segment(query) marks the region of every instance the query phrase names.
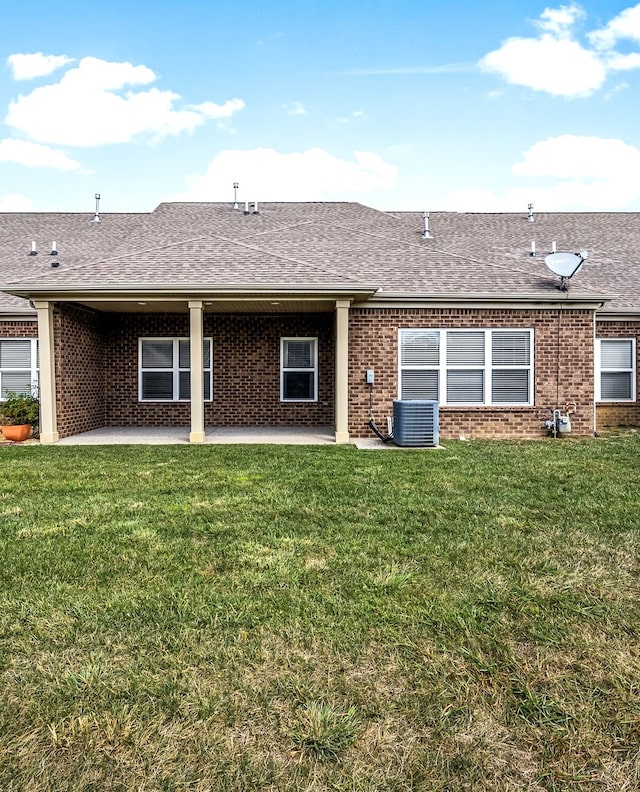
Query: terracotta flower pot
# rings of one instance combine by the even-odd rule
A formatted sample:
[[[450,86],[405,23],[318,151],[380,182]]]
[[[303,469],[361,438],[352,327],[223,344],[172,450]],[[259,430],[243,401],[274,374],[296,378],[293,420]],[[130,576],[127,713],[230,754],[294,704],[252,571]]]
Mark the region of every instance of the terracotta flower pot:
[[[5,439],[14,442],[21,442],[29,438],[32,428],[30,424],[26,424],[22,425],[9,426],[11,425],[1,426],[2,433]]]

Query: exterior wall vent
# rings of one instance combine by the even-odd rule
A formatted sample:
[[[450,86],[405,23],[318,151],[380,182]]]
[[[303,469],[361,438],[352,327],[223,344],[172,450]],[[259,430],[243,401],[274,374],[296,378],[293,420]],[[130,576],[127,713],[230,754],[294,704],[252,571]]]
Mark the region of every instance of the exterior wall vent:
[[[400,447],[410,446],[438,446],[439,440],[439,417],[438,402],[431,400],[393,400],[393,442]]]

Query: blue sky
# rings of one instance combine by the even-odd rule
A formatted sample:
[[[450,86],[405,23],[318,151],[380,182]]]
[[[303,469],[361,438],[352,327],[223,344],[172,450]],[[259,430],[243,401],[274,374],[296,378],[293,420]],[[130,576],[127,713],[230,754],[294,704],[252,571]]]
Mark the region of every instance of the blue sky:
[[[94,192],[101,192],[103,211],[148,211],[164,200],[233,200],[233,181],[239,182],[239,200],[356,200],[381,209],[485,211],[524,211],[531,201],[537,211],[586,210],[640,210],[640,3],[610,2],[556,3],[455,0],[449,3],[306,0],[267,3],[119,0],[102,3],[33,0],[3,7],[0,35],[0,210],[92,211]]]

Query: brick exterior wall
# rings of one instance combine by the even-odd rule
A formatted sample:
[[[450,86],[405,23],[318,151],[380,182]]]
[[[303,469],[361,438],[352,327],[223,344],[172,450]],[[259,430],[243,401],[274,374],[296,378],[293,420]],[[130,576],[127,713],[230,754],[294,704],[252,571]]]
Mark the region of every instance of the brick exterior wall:
[[[373,409],[378,424],[386,428],[385,417],[392,413],[392,401],[398,397],[398,329],[403,328],[481,329],[490,328],[529,328],[534,330],[534,407],[464,407],[442,406],[440,410],[440,432],[442,438],[532,438],[546,435],[544,424],[555,407],[574,401],[577,409],[571,417],[573,434],[590,435],[594,430],[593,418],[594,314],[588,310],[422,309],[379,309],[353,308],[350,319],[350,434],[355,437],[369,436],[369,391],[365,381],[365,370],[371,368],[375,370]]]
[[[210,426],[324,426],[334,424],[334,315],[313,313],[301,315],[204,315],[204,335],[213,338],[213,402],[205,404],[205,425]],[[190,426],[190,403],[142,403],[138,401],[138,337],[189,337],[189,320],[186,314],[151,315],[145,314],[100,314],[57,304],[54,315],[58,432],[63,437],[105,426]],[[280,402],[280,336],[318,337],[319,394],[317,402]]]
[[[0,339],[34,339],[38,337],[38,327],[37,320],[32,320],[27,319],[23,320],[0,320]]]
[[[54,311],[57,422],[60,438],[105,426],[105,407],[108,400],[105,375],[105,315],[67,305],[56,305]]]
[[[594,315],[588,310],[436,309],[379,309],[353,308],[350,313],[350,432],[353,437],[369,437],[369,394],[364,371],[375,368],[374,415],[383,426],[398,392],[398,329],[403,328],[528,328],[534,330],[535,402],[532,407],[441,407],[440,429],[442,438],[521,438],[545,436],[544,424],[555,406],[575,401],[576,410],[572,417],[573,434],[589,435],[594,431],[593,417]],[[213,402],[205,405],[205,426],[332,426],[334,422],[334,314],[306,314],[258,315],[204,314],[204,335],[213,338]],[[138,398],[138,337],[189,337],[188,314],[98,314],[70,307],[57,306],[54,315],[56,342],[58,429],[61,437],[103,426],[190,426],[189,403],[139,403]],[[280,403],[280,338],[284,336],[319,337],[319,399],[317,403]],[[617,335],[625,335],[616,322]]]
[[[636,401],[632,403],[628,402],[610,402],[597,404],[596,411],[596,428],[618,427],[625,426],[640,426],[640,368],[640,320],[632,321],[608,321],[598,320],[596,324],[596,338],[636,338]]]
[[[204,313],[204,336],[213,338],[213,401],[205,403],[205,426],[333,426],[334,413],[334,314],[319,314],[237,315]],[[105,386],[109,397],[106,404],[105,424],[109,426],[190,426],[190,404],[185,402],[163,403],[141,403],[138,399],[138,338],[143,337],[189,337],[189,319],[187,314],[152,315],[121,314],[105,316],[106,337]],[[317,337],[319,358],[319,390],[317,402],[280,402],[280,340],[283,336]]]
[[[0,339],[33,339],[38,337],[38,327],[37,320],[24,319],[26,320],[0,320]]]

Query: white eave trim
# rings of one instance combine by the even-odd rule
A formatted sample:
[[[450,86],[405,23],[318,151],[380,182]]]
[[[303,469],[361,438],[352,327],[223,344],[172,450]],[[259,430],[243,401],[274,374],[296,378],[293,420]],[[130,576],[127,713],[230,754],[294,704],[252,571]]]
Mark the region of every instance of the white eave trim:
[[[551,309],[574,307],[599,311],[610,297],[606,296],[594,295],[573,297],[562,293],[547,295],[526,294],[505,296],[492,294],[449,294],[421,296],[414,293],[393,293],[387,292],[383,294],[378,293],[364,304],[367,308],[426,308],[430,307],[447,308],[467,308],[471,306],[476,308]]]
[[[30,320],[37,321],[37,312],[34,310],[27,310],[23,311],[0,311],[0,321],[21,321]]]
[[[611,321],[640,321],[640,308],[609,309],[604,308],[596,313],[596,320]]]
[[[41,287],[22,284],[2,287],[6,293],[29,299],[39,299],[65,301],[82,300],[137,300],[150,298],[181,301],[192,298],[214,299],[219,298],[266,298],[274,296],[281,298],[304,299],[304,297],[330,299],[353,299],[366,300],[379,290],[378,286],[331,284],[319,286],[306,284],[287,286],[266,284],[258,286],[241,284],[220,287],[210,284],[200,284],[180,286],[150,286],[146,284],[109,284],[93,287],[74,285],[68,285],[57,287],[47,286]]]

